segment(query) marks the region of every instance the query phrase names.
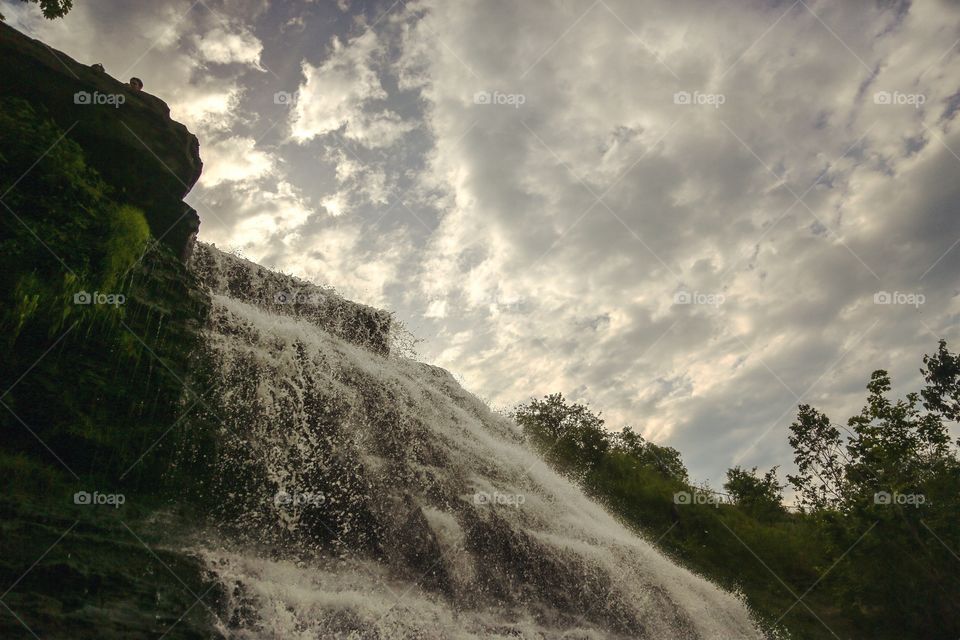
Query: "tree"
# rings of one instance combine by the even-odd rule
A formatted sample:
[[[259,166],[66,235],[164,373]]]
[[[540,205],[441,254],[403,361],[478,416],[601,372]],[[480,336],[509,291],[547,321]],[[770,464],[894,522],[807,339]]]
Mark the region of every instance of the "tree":
[[[727,470],[727,479],[723,486],[733,502],[754,516],[765,518],[783,514],[784,510],[782,503],[782,490],[787,485],[781,485],[777,478],[777,466],[762,475],[758,475],[758,468],[754,467],[748,471],[738,466]]]
[[[890,376],[883,370],[874,371],[868,387],[870,394],[867,402],[860,414],[849,419],[848,425],[853,431],[847,449],[850,458],[845,471],[849,496],[856,498],[872,495],[875,491],[888,491],[904,489],[917,489],[939,470],[950,454],[950,438],[938,412],[921,413],[919,393],[908,393],[905,399],[892,403],[884,396],[891,388]]]
[[[883,370],[875,370],[867,387],[869,393],[866,404],[859,414],[848,419],[845,439],[826,415],[807,405],[800,405],[797,419],[791,426],[790,444],[793,448],[799,473],[787,478],[799,493],[802,505],[818,510],[829,508],[849,508],[877,492],[918,486],[937,473],[952,457],[950,438],[939,413],[950,414],[953,410],[949,387],[950,377],[949,369],[952,357],[941,342],[941,350],[929,376],[933,381],[922,393],[925,407],[938,409],[921,413],[920,393],[909,393],[904,399],[892,402],[885,397],[891,388],[890,376]],[[933,359],[925,356],[925,362],[932,363]]]
[[[795,453],[794,460],[798,468],[798,474],[786,476],[789,482],[797,492],[801,505],[816,510],[838,504],[842,498],[842,489],[844,482],[844,464],[846,460],[846,454],[843,449],[839,430],[834,427],[827,416],[809,405],[799,405],[797,420],[790,427],[791,435],[788,440]]]
[[[611,445],[613,449],[629,455],[635,459],[639,465],[649,467],[654,469],[663,476],[683,482],[688,482],[688,473],[678,450],[671,447],[658,445],[647,441],[639,434],[633,431],[632,427],[627,426],[619,433],[613,436]]]
[[[21,0],[24,2],[31,2],[35,4],[39,4],[44,17],[50,20],[63,17],[72,9],[72,0]],[[5,20],[4,16],[0,13],[0,20]]]
[[[610,446],[609,436],[603,428],[604,421],[599,414],[593,414],[585,405],[568,403],[561,393],[544,396],[543,400],[532,399],[529,403],[519,405],[513,412],[514,418],[534,444],[543,451],[544,456],[563,467],[571,467],[579,471],[588,471],[596,466],[603,458]]]
[[[956,637],[960,630],[960,578],[952,567],[956,560],[952,550],[960,543],[960,529],[956,516],[960,509],[960,461],[943,418],[956,419],[960,413],[958,399],[959,357],[949,352],[942,340],[935,356],[924,356],[926,388],[893,401],[887,397],[892,387],[888,372],[876,369],[867,385],[868,399],[860,412],[847,420],[845,436],[823,413],[803,404],[790,430],[799,475],[787,477],[797,490],[803,505],[811,508],[844,563],[836,569],[834,578],[849,616],[871,618],[864,624],[908,636],[924,629],[925,637]],[[882,611],[890,614],[881,618],[873,613]]]
[[[938,413],[950,421],[960,422],[960,356],[950,354],[946,346],[946,341],[940,339],[937,354],[933,356],[924,356],[923,361],[926,368],[921,370],[927,385],[921,392],[925,408],[930,411]]]

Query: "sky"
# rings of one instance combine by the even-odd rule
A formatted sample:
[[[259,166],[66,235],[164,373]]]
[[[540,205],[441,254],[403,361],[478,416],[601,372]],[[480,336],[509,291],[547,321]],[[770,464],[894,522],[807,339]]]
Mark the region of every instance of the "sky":
[[[346,297],[392,311],[418,340],[419,359],[448,368],[469,389],[498,409],[555,391],[600,411],[612,430],[629,424],[654,442],[679,448],[693,478],[718,488],[731,465],[792,468],[788,429],[799,403],[810,403],[841,423],[861,409],[872,370],[888,369],[899,395],[919,388],[923,353],[933,353],[940,338],[960,347],[960,4],[944,0],[906,1],[468,0],[446,1],[79,0],[64,21],[44,21],[35,5],[5,4],[7,23],[86,63],[101,62],[115,78],[139,77],[200,140],[205,172],[187,199],[201,217],[200,239],[269,266],[335,287]]]

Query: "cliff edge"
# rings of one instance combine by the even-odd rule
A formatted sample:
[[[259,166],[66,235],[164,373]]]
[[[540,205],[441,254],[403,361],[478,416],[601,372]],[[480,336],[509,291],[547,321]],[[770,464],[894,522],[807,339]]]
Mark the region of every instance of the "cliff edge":
[[[88,162],[114,190],[115,200],[140,208],[145,214],[153,236],[171,248],[184,261],[189,258],[199,226],[199,218],[195,210],[184,203],[183,199],[199,178],[202,168],[197,138],[183,125],[171,119],[169,107],[161,99],[144,92],[135,92],[125,83],[21,33],[0,22],[0,61],[4,69],[0,89],[0,97],[20,98],[43,110],[70,138],[82,147]]]

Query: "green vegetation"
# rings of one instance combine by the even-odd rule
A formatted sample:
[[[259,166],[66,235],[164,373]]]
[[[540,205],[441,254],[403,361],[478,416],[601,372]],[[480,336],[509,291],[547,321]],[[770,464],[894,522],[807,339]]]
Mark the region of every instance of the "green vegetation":
[[[8,427],[7,450],[54,462],[39,440],[63,457],[61,470],[115,484],[123,474],[126,488],[155,487],[168,471],[154,459],[144,459],[126,476],[143,451],[182,415],[181,394],[205,301],[198,293],[191,300],[189,274],[169,251],[153,243],[142,211],[114,200],[111,188],[85,162],[83,150],[23,101],[11,99],[0,104],[0,164],[4,176],[0,184],[5,212],[0,240],[0,320],[7,362],[2,375],[3,425]],[[19,420],[36,432],[37,439]]]
[[[875,371],[868,386],[866,407],[839,429],[823,413],[803,404],[789,432],[799,474],[787,477],[801,505],[796,513],[786,509],[776,467],[764,473],[737,467],[728,470],[723,494],[690,483],[677,450],[647,442],[629,427],[611,435],[599,415],[556,394],[518,406],[513,414],[531,442],[560,470],[581,482],[587,491],[627,521],[641,529],[676,561],[732,590],[742,592],[765,629],[798,638],[900,638],[955,639],[960,633],[960,457],[944,423],[960,419],[960,360],[942,341],[936,354],[924,358],[925,389],[894,402],[887,398],[891,383],[885,371]]]
[[[200,504],[172,500],[188,486],[196,486],[204,473],[204,439],[187,432],[181,418],[190,408],[181,405],[185,380],[207,302],[173,251],[154,242],[143,211],[120,200],[114,188],[89,166],[82,149],[47,118],[21,99],[0,99],[0,319],[3,365],[0,369],[0,427],[4,444],[0,459],[2,531],[0,535],[0,583],[12,588],[2,601],[40,637],[157,637],[178,619],[208,586],[197,562],[183,555],[152,549],[165,539],[144,531],[175,533],[174,525],[145,524],[165,513],[174,523],[201,509]],[[210,637],[203,607],[195,607],[177,628],[179,637]],[[26,627],[5,609],[0,612],[0,637],[30,637]],[[123,505],[77,503],[76,492],[123,495]]]
[[[44,17],[48,19],[54,19],[64,17],[72,8],[73,0],[22,0],[22,2],[31,2],[34,4],[39,4]],[[4,20],[4,16],[0,13],[0,20]]]

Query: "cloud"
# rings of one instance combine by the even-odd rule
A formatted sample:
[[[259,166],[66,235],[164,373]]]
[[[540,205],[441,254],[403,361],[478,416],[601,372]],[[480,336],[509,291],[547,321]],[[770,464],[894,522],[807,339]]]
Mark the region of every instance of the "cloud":
[[[262,44],[255,36],[245,29],[240,28],[235,31],[228,31],[223,27],[217,27],[201,35],[194,36],[194,44],[202,60],[212,63],[222,64],[239,63],[260,69],[259,59],[262,53]]]
[[[264,3],[256,14],[215,16],[167,1],[135,7],[119,1],[78,5],[66,22],[46,24],[14,6],[11,18],[83,60],[101,60],[116,74],[129,66],[200,138],[206,173],[191,196],[203,219],[201,237],[299,275],[334,285],[351,298],[393,309],[425,341],[423,358],[453,370],[471,389],[500,407],[556,390],[603,410],[611,428],[628,424],[682,451],[695,478],[717,481],[732,464],[790,465],[786,431],[797,402],[811,402],[839,421],[858,410],[871,369],[888,368],[900,392],[917,385],[920,357],[941,335],[957,343],[960,220],[957,215],[960,132],[955,122],[960,70],[954,25],[960,9],[948,3],[678,3],[671,0],[527,3],[422,1],[393,6],[372,28],[357,3],[296,8]],[[873,303],[879,291],[924,295],[923,305]],[[273,93],[299,86],[293,106],[274,104]],[[123,40],[103,37],[112,31],[134,34]]]
[[[293,138],[302,143],[343,128],[345,136],[368,147],[391,146],[405,133],[413,129],[415,125],[402,119],[397,113],[373,104],[387,98],[376,69],[376,60],[383,50],[374,30],[367,30],[361,35],[345,42],[335,36],[332,41],[332,51],[328,59],[317,67],[304,60],[302,64],[303,82],[299,88],[290,124]]]
[[[202,186],[210,188],[226,181],[232,182],[254,180],[264,177],[274,170],[276,160],[270,154],[256,149],[255,141],[251,138],[237,136],[218,141],[204,146],[205,167],[201,179]]]
[[[689,452],[699,474],[718,478],[723,465],[742,455],[748,463],[784,462],[785,427],[799,398],[822,401],[841,413],[852,412],[872,366],[894,368],[904,383],[915,383],[918,362],[958,310],[945,282],[920,281],[921,274],[960,234],[960,225],[947,212],[956,187],[944,175],[958,169],[945,147],[960,148],[956,129],[937,123],[960,78],[949,71],[955,37],[935,8],[913,6],[906,16],[880,7],[801,6],[692,8],[667,2],[641,8],[627,3],[561,5],[555,7],[423,3],[421,20],[408,25],[399,75],[405,87],[418,88],[430,103],[424,114],[435,142],[423,180],[428,188],[446,187],[448,207],[426,246],[419,278],[423,299],[440,296],[464,303],[441,317],[430,303],[422,314],[439,330],[430,355],[465,375],[468,385],[507,405],[532,394],[577,390],[618,424],[630,423]],[[877,290],[929,291],[923,327],[914,308],[877,308],[872,297]],[[506,283],[529,303],[521,314],[492,314],[476,302],[495,295]],[[878,90],[924,96],[925,103],[882,104],[873,97]],[[445,345],[464,326],[486,327],[454,351]],[[673,305],[679,289],[723,304]],[[674,102],[680,91],[692,97],[692,103]],[[502,99],[475,102],[477,92]],[[947,254],[954,271],[960,255]],[[938,228],[944,241],[926,234]]]

